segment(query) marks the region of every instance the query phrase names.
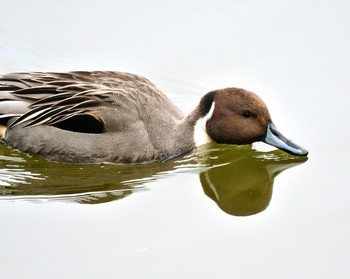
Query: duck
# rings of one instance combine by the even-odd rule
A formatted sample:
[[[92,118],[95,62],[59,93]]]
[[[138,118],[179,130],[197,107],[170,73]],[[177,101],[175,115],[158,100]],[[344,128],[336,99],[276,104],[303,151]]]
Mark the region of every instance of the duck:
[[[129,73],[112,71],[76,71],[72,72],[31,72],[0,74],[0,141],[18,151],[54,162],[70,164],[99,164],[110,163],[119,164],[160,162],[172,159],[192,151],[199,146],[213,142],[220,144],[243,145],[261,141],[296,156],[308,156],[308,151],[285,137],[274,125],[266,105],[258,95],[245,89],[232,87],[210,91],[203,96],[193,111],[186,115],[159,89],[149,80],[139,75]]]

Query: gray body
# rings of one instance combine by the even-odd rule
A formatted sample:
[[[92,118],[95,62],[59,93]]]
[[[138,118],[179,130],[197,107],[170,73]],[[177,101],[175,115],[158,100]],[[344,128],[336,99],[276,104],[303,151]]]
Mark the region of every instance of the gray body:
[[[47,104],[51,104],[49,110],[58,109],[57,122],[51,123],[49,119],[38,123],[33,122],[32,113],[21,119],[17,119],[14,125],[9,125],[3,138],[6,143],[14,148],[32,155],[43,157],[51,161],[71,163],[102,163],[106,162],[115,163],[148,162],[165,160],[189,151],[195,147],[193,139],[193,128],[186,120],[182,112],[158,89],[148,80],[132,74],[105,72],[96,72],[82,73],[72,73],[68,77],[55,74],[46,74],[46,79],[53,81],[59,78],[75,84],[74,88],[65,85],[61,86],[44,82],[44,74],[37,73],[40,83],[36,86],[41,94],[35,93],[31,90],[20,92],[21,94],[13,95],[18,101],[16,106],[23,108],[27,104],[28,110],[39,107],[45,110]],[[66,117],[67,113],[73,115],[89,115],[102,124],[104,131],[97,133],[69,131],[55,126]],[[82,104],[87,100],[92,100],[91,104],[76,111],[72,108],[78,104]],[[43,102],[43,98],[58,95],[56,100]],[[17,80],[24,80],[28,77],[24,73],[23,78],[16,76]],[[58,102],[72,98],[70,102],[61,104]],[[83,100],[78,100],[80,94],[84,96]],[[59,99],[59,94],[69,94],[63,96]],[[18,86],[26,88],[25,83]],[[36,100],[40,102],[37,107],[35,104]],[[30,78],[35,79],[35,72]],[[47,86],[46,92],[42,85]],[[34,120],[40,118],[35,115]],[[12,112],[16,113],[15,107]]]

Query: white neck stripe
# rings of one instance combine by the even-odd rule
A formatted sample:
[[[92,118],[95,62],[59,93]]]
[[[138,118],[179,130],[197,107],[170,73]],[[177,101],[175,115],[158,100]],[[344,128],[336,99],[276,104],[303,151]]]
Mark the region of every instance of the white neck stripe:
[[[206,115],[201,118],[198,119],[195,125],[194,130],[194,141],[196,146],[198,146],[209,143],[213,141],[208,134],[206,130],[206,124],[208,120],[212,117],[215,107],[215,103],[213,100],[211,107],[209,111]]]

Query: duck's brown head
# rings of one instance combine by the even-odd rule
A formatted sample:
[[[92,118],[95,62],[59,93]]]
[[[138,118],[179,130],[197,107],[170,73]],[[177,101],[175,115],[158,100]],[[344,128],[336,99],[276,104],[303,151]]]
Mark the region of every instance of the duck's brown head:
[[[268,110],[264,102],[255,94],[246,90],[238,88],[228,88],[214,91],[213,91],[204,96],[201,102],[208,109],[204,117],[206,121],[205,125],[208,136],[214,141],[218,143],[231,144],[250,144],[257,141],[263,141],[291,154],[296,155],[306,156],[308,151],[292,142],[283,136],[277,129],[273,123]]]

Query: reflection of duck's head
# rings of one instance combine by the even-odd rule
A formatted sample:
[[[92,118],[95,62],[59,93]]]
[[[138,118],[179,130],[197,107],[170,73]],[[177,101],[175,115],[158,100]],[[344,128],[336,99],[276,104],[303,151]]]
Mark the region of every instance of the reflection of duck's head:
[[[279,156],[278,152],[266,154],[253,151],[232,149],[231,151],[225,149],[225,153],[230,153],[238,160],[216,167],[214,166],[200,175],[201,183],[206,194],[217,203],[222,210],[229,214],[239,216],[246,216],[258,213],[266,209],[271,199],[274,179],[282,171],[299,164],[304,160]]]

